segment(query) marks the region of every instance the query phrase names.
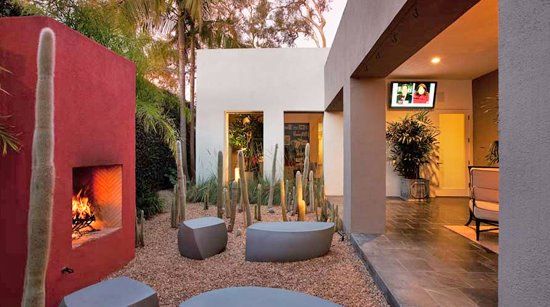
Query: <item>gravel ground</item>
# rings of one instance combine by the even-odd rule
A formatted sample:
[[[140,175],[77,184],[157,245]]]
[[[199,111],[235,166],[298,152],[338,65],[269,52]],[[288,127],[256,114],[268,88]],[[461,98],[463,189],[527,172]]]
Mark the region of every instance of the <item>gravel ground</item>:
[[[177,230],[170,227],[170,213],[163,213],[145,222],[145,247],[136,249],[136,257],[125,267],[110,277],[127,276],[148,284],[157,291],[162,306],[174,306],[195,295],[214,289],[236,286],[258,286],[282,288],[307,293],[347,306],[388,306],[385,299],[348,241],[341,242],[339,235],[335,234],[330,252],[326,256],[306,261],[287,263],[254,263],[244,261],[245,245],[244,214],[237,214],[236,228],[228,237],[227,250],[220,254],[204,260],[194,260],[185,258],[180,255],[177,248]],[[187,219],[216,215],[215,207],[211,206],[206,212],[201,204],[189,204],[187,208]],[[276,213],[272,214],[267,213],[267,208],[263,205],[262,212],[263,221],[277,221],[281,219],[280,208],[275,206]],[[313,219],[310,214],[307,219]]]

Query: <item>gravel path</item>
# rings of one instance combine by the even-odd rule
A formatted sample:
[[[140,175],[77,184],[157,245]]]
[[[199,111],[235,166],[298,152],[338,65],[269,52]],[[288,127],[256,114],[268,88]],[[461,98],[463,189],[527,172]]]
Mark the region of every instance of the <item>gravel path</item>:
[[[235,286],[258,286],[283,288],[310,294],[347,306],[387,306],[386,301],[348,241],[342,242],[339,235],[335,234],[330,252],[326,256],[306,261],[289,263],[253,263],[244,261],[245,241],[243,214],[238,214],[235,231],[229,233],[227,251],[202,261],[181,257],[177,249],[177,230],[170,227],[170,213],[163,213],[145,222],[145,247],[136,249],[136,257],[125,267],[110,277],[127,276],[143,282],[154,288],[159,295],[162,306],[174,306],[195,295],[214,289]],[[208,211],[204,211],[201,204],[188,204],[187,211],[187,219],[216,215],[215,207],[211,206]],[[280,207],[275,207],[276,213],[272,214],[267,213],[267,208],[263,205],[262,212],[263,221],[280,221]]]

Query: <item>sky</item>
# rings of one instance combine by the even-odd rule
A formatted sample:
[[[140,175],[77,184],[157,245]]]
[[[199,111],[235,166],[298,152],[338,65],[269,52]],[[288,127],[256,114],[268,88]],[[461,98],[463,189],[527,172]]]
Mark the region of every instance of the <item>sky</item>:
[[[331,9],[325,16],[327,23],[325,27],[325,32],[327,40],[327,47],[331,47],[335,35],[342,15],[346,4],[348,0],[333,0],[331,4]],[[300,38],[295,42],[297,47],[305,48],[308,47],[316,47],[314,40],[304,38]]]

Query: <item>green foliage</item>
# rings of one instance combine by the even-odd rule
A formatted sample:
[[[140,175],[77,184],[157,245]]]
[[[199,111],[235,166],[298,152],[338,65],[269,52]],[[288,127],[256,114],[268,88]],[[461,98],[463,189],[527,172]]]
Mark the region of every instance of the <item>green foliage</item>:
[[[488,154],[485,157],[485,158],[488,162],[491,165],[495,165],[499,164],[499,142],[500,141],[496,140],[492,143],[491,143]]]
[[[136,125],[136,200],[137,208],[144,210],[146,218],[148,218],[162,211],[162,205],[157,197],[155,192],[162,189],[169,189],[173,186],[168,175],[176,170],[175,162],[170,150],[157,134],[153,132],[147,132],[142,122],[137,120]]]
[[[386,138],[390,152],[389,158],[392,162],[394,169],[399,175],[408,179],[418,179],[420,176],[420,169],[423,165],[428,164],[432,161],[432,156],[437,150],[437,138],[439,131],[433,124],[431,120],[428,116],[428,111],[423,111],[411,115],[407,115],[399,121],[388,123],[386,134]]]
[[[246,114],[235,114],[230,116],[228,139],[229,144],[233,149],[238,150],[243,149],[246,171],[254,172],[257,176],[260,170],[260,161],[262,160],[263,152],[263,123],[262,116],[254,114]]]
[[[24,8],[18,1],[12,0],[0,0],[0,17],[22,16],[26,15]]]

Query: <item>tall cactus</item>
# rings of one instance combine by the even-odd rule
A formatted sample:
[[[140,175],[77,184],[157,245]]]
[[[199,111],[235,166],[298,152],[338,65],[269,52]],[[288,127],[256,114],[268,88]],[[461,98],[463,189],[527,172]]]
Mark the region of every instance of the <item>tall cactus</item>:
[[[37,67],[38,74],[37,79],[35,109],[35,125],[32,149],[32,167],[30,189],[28,220],[28,233],[27,254],[23,296],[21,305],[25,307],[45,306],[45,282],[50,250],[53,200],[55,181],[54,150],[54,87],[55,53],[55,34],[49,27],[41,30],[38,48]]]
[[[260,184],[258,184],[257,189],[257,201],[256,205],[255,216],[256,220],[260,221],[262,220],[261,213],[262,194],[262,185]]]
[[[179,193],[178,189],[178,185],[177,182],[174,186],[174,199],[172,203],[171,210],[171,227],[173,228],[177,228],[178,226],[178,216],[179,200],[178,193]]]
[[[304,202],[307,198],[308,192],[307,188],[308,186],[308,176],[310,169],[310,145],[308,142],[305,147],[305,148],[304,169],[302,174],[303,176],[303,182],[302,184],[304,189],[307,189],[303,191],[303,196]],[[307,204],[308,211],[311,211],[309,203]]]
[[[305,202],[303,199],[303,193],[302,178],[302,174],[298,171],[296,174],[296,190],[297,195],[296,200],[297,198],[298,216],[298,221],[305,221],[305,212],[306,214]]]
[[[294,186],[292,186],[292,192],[290,196],[291,206],[290,213],[291,211],[291,216],[294,216],[296,212],[296,187]]]
[[[228,232],[232,232],[235,225],[235,221],[237,210],[237,203],[239,200],[239,190],[237,186],[237,182],[233,181],[230,185],[231,196],[230,199],[231,206],[230,213],[230,222],[228,228]]]
[[[309,174],[309,179],[308,183],[309,187],[309,200],[310,210],[315,213],[316,219],[318,218],[318,214],[315,200],[314,181],[314,177],[313,170],[311,170]]]
[[[226,218],[229,218],[231,214],[230,200],[229,191],[225,186],[223,189],[223,201],[225,208],[225,210],[224,208]]]
[[[222,151],[218,151],[218,162],[217,183],[217,217],[222,219],[223,215],[223,163],[223,155]]]
[[[281,207],[282,219],[284,222],[288,221],[287,214],[287,207],[286,203],[287,191],[288,186],[285,186],[285,182],[283,178],[280,181],[280,197]]]
[[[144,215],[144,211],[139,209],[139,213],[136,217],[135,226],[135,247],[143,247],[145,246],[144,239],[144,224],[145,220]]]
[[[185,220],[186,185],[186,179],[184,174],[183,165],[183,157],[182,159],[183,151],[182,144],[179,139],[176,143],[177,151],[177,155],[176,159],[177,165],[177,170],[178,192],[178,196],[177,194],[178,200],[178,224]]]
[[[242,150],[238,150],[238,161],[240,177],[240,185],[242,201],[242,208],[245,212],[245,216],[246,228],[252,224],[252,219],[250,210],[250,206],[248,192],[247,181],[245,175],[244,154]]]
[[[278,144],[275,144],[275,148],[273,157],[272,168],[271,180],[269,192],[268,205],[268,212],[270,213],[274,213],[273,204],[274,193],[274,189],[276,184],[276,166],[277,160]]]

